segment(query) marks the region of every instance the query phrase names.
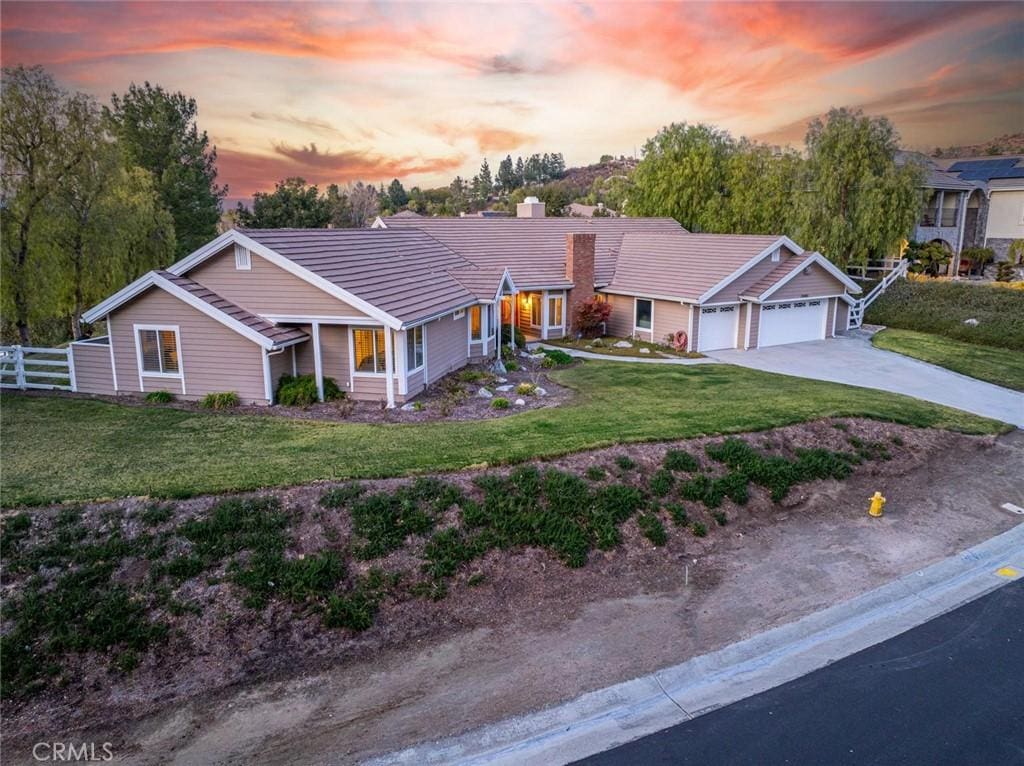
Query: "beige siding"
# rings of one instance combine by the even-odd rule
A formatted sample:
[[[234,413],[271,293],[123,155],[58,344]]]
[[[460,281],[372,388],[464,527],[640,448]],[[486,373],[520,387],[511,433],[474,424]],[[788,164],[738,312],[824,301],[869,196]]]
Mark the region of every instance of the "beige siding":
[[[836,310],[836,304],[838,299],[834,298],[830,298],[828,302],[826,325],[826,337],[834,337],[835,333],[833,332]]]
[[[453,319],[452,314],[426,324],[426,362],[427,384],[431,383],[448,373],[465,365],[467,361],[467,345],[468,319],[464,316],[458,320]]]
[[[634,316],[634,297],[612,294],[607,294],[607,299],[612,308],[608,321],[608,335],[620,337],[632,336]]]
[[[408,375],[407,398],[413,397],[424,389],[424,371],[422,368]]]
[[[791,280],[777,291],[771,294],[768,299],[772,301],[778,300],[841,294],[845,292],[845,287],[837,278],[816,263],[811,265],[809,274],[801,274]]]
[[[133,324],[177,325],[179,329],[186,399],[195,399],[212,392],[236,391],[243,402],[266,403],[261,347],[187,304],[158,288],[151,288],[139,297],[117,310],[110,319],[119,391],[131,392],[165,390],[183,396],[181,379],[143,376],[141,389]]]
[[[759,304],[750,304],[749,308],[750,314],[750,329],[749,348],[758,348],[759,326],[761,315],[761,308]]]
[[[189,272],[188,276],[229,300],[256,314],[284,315],[366,317],[365,313],[336,298],[268,261],[255,253],[251,253],[251,270],[236,270],[232,245]]]
[[[286,348],[280,352],[269,356],[271,372],[271,384],[275,399],[279,380],[284,375],[292,375],[292,348]]]
[[[679,330],[688,331],[690,307],[673,301],[655,300],[653,308],[653,342],[665,343],[667,336]]]
[[[734,302],[752,286],[788,260],[794,255],[788,249],[782,247],[780,261],[772,262],[770,255],[765,257],[754,266],[733,281],[727,284],[708,299],[706,303]]]
[[[837,310],[838,314],[836,322],[836,330],[837,334],[841,334],[847,332],[848,326],[849,306],[846,301],[837,299]]]
[[[692,332],[690,335],[688,345],[688,350],[695,351],[699,348],[698,341],[700,326],[700,311],[695,308],[692,313]]]
[[[114,394],[114,388],[110,350],[110,346],[106,344],[90,343],[73,343],[71,347],[75,371],[76,384],[78,392],[94,394]]]
[[[340,389],[348,393],[353,384],[350,377],[350,362],[348,325],[319,325],[322,370],[324,378],[333,378]],[[313,363],[313,352],[311,339],[309,353],[311,366]],[[363,379],[356,379],[355,389],[358,390]]]
[[[747,315],[751,304],[746,303],[741,303],[739,307],[739,313],[736,343],[736,348],[743,349],[746,341]]]
[[[299,375],[313,374],[315,371],[315,365],[314,346],[312,338],[312,327],[304,324],[301,328],[310,336],[310,340],[295,346],[295,353],[296,367]]]

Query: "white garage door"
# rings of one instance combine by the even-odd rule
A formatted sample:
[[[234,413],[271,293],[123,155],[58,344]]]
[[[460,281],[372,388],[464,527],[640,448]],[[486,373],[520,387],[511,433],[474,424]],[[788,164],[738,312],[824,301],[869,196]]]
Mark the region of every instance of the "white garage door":
[[[729,348],[735,348],[737,344],[738,318],[739,314],[738,305],[701,308],[698,332],[698,351],[710,351]]]
[[[827,312],[827,300],[805,300],[783,303],[762,305],[759,329],[759,346],[763,347],[823,339],[825,335],[825,323]]]

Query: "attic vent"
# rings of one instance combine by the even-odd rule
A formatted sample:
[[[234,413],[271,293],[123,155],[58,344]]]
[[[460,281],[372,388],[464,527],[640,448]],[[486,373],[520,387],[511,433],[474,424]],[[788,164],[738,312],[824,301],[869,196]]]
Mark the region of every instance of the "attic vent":
[[[236,270],[251,270],[251,260],[250,251],[242,245],[236,244],[234,248],[235,266]]]
[[[780,262],[780,249],[775,249],[772,253],[771,258],[771,262]]]

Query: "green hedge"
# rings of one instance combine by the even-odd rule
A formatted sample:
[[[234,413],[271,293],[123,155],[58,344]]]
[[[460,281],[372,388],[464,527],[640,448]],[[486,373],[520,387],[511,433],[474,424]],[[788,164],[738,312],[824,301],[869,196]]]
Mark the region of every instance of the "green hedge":
[[[935,334],[970,343],[1024,351],[1024,291],[1004,288],[948,282],[918,282],[898,280],[868,308],[865,322]],[[978,319],[977,326],[964,324],[965,319]]]

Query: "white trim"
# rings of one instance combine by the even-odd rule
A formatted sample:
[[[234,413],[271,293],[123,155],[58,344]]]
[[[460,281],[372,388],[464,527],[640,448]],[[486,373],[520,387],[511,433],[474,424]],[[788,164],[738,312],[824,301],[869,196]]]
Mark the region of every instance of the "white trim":
[[[236,243],[234,247],[235,271],[252,271],[251,258],[251,254],[249,250],[242,245]]]
[[[845,298],[851,303],[856,302],[845,294],[839,294],[833,293],[824,295],[814,295],[786,298],[778,298],[767,300],[762,300],[756,297],[750,296],[742,296],[740,300],[760,304],[770,304],[774,303],[807,300],[824,300],[834,298]],[[721,304],[704,304],[707,305],[723,305]]]
[[[66,359],[69,376],[70,388],[72,392],[77,392],[77,382],[74,361],[74,350],[71,346],[74,344],[72,342],[67,349]]]
[[[319,322],[313,322],[311,328],[313,335],[314,365],[314,372],[319,402],[324,400],[323,370],[321,346],[320,341]]]
[[[549,309],[548,300],[550,292],[547,289],[541,292],[542,307],[541,305],[541,340],[548,340],[549,316]],[[531,320],[532,318],[532,310],[531,312]]]
[[[748,350],[750,345],[750,341],[752,318],[752,313],[756,305],[749,303],[741,304],[741,308],[745,307],[745,334],[743,346],[743,350]]]
[[[145,392],[144,378],[155,378],[174,379],[181,381],[182,395],[185,395],[184,371],[182,356],[180,329],[178,325],[158,324],[147,324],[133,323],[132,329],[135,346],[138,375],[140,392]],[[143,360],[139,335],[139,331],[157,331],[158,355],[160,350],[159,341],[159,332],[166,331],[172,331],[175,335],[176,360],[178,367],[178,371],[174,373],[145,371],[143,365]]]
[[[425,340],[426,336],[426,325],[417,325],[406,330],[405,330],[407,342],[408,344],[408,333],[419,329],[421,333],[421,344],[424,358],[420,365],[407,370],[407,374],[412,374],[425,368],[425,362],[426,344]],[[415,346],[415,342],[413,342],[413,346]]]
[[[408,380],[407,359],[406,357],[408,349],[408,331],[398,331],[397,336],[396,362],[398,381],[398,394],[404,396],[408,393]]]
[[[231,229],[207,245],[167,268],[171,274],[181,275],[213,256],[229,242],[244,245],[247,249],[297,277],[317,287],[336,298],[345,302],[383,323],[396,329],[402,324],[399,320],[337,285],[329,281],[235,229]],[[221,242],[217,247],[210,247],[215,243]]]
[[[382,322],[363,316],[295,315],[263,314],[252,312],[275,324],[284,323],[295,323],[306,324],[316,321],[322,324],[358,324],[384,326]]]
[[[703,317],[704,309],[711,309],[710,313],[721,314],[721,308],[730,306],[733,307],[733,316],[732,329],[730,335],[731,341],[731,345],[723,348],[737,348],[739,344],[739,309],[742,303],[734,303],[730,304],[721,304],[696,307],[702,314],[699,325],[699,332],[703,339],[704,334],[705,321]],[[713,349],[708,349],[699,344],[695,348],[699,352],[706,350],[720,350],[719,348]]]
[[[758,297],[759,300],[764,301],[784,285],[795,278],[816,263],[836,278],[848,289],[855,293],[862,293],[862,288],[819,253],[814,252],[803,262],[794,266],[790,273],[778,281]]]
[[[468,306],[455,310],[452,314],[451,313],[453,320],[457,321],[463,318],[466,313],[466,309],[470,306],[466,305]]]
[[[636,296],[634,300],[633,319],[632,323],[633,329],[633,335],[636,336],[637,332],[643,332],[650,333],[652,343],[654,338],[654,312],[655,304],[654,299],[647,298]],[[651,311],[650,328],[644,328],[640,327],[636,324],[637,320],[637,302],[640,300],[647,300],[651,305]]]
[[[762,333],[761,334],[762,327],[763,313],[763,309],[762,305],[758,302],[757,309],[759,318],[758,327],[758,341],[754,348],[758,349],[762,346],[760,344]]]
[[[752,268],[775,250],[782,246],[786,247],[797,255],[803,254],[804,250],[787,237],[783,236],[762,251],[741,267],[733,272],[699,297],[697,302],[702,303],[707,300],[737,278]]]
[[[499,282],[498,288],[493,299],[497,301],[501,298],[504,293],[504,287],[507,279],[510,289],[508,293],[514,295],[518,290],[512,278],[508,268],[506,268]]]
[[[347,326],[347,340],[349,360],[349,392],[353,394],[355,386],[355,367],[354,344],[353,326]]]
[[[694,299],[684,298],[677,295],[673,296],[643,292],[604,288],[597,291],[602,294],[609,295],[620,295],[630,297],[637,297],[652,300],[663,300],[671,302],[676,302],[688,305],[697,303]]]
[[[829,299],[829,305],[832,309],[833,313],[832,322],[832,333],[831,337],[836,337],[836,331],[838,312],[838,300],[834,301],[831,299]]]
[[[694,319],[694,314],[700,308],[695,305],[689,305],[688,327],[687,338],[687,351],[696,350],[696,345],[693,333]]]
[[[291,346],[292,366],[292,373],[293,377],[298,377],[297,366],[297,362],[296,345],[298,344],[294,344]]]
[[[395,376],[393,330],[389,328],[384,328],[385,378],[385,389],[387,401],[387,408],[394,409],[395,405],[394,374]]]
[[[111,317],[109,315],[106,317],[108,334],[110,340],[109,343],[110,357],[112,376],[113,388],[116,395],[119,391],[114,350],[114,335],[112,327]]]
[[[265,397],[269,404],[273,404],[273,392],[269,354],[267,349],[262,349],[262,362],[264,381]],[[280,351],[276,353],[282,353]]]
[[[388,228],[386,224],[380,215],[377,215],[374,221],[369,228],[374,229],[386,229]]]
[[[421,326],[453,314],[453,312],[464,311],[474,305],[485,304],[485,301],[476,300],[456,308],[448,307],[434,314],[428,315],[427,317],[404,323],[398,329],[409,329],[410,327]],[[367,322],[356,322],[356,324],[367,324]]]
[[[428,354],[427,331],[427,326],[422,324],[423,338],[423,363],[422,367],[423,371],[423,387],[426,388],[428,384]]]

